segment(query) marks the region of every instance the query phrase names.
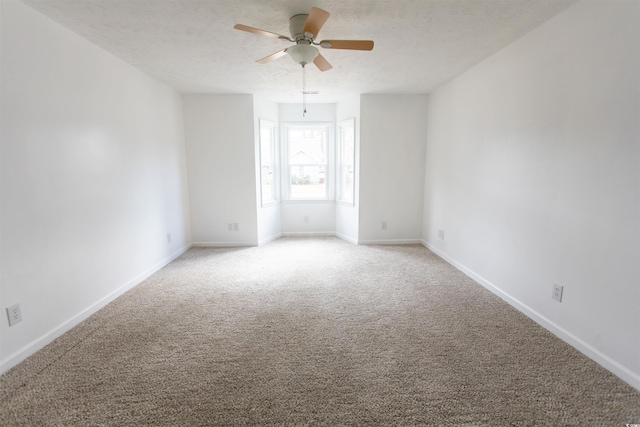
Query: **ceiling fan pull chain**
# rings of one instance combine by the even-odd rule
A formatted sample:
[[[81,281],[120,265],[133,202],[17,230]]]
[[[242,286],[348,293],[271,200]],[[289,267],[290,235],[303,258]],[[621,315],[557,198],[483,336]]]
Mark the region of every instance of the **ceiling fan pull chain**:
[[[307,112],[306,107],[306,75],[305,64],[302,64],[303,76],[303,116],[304,118]]]

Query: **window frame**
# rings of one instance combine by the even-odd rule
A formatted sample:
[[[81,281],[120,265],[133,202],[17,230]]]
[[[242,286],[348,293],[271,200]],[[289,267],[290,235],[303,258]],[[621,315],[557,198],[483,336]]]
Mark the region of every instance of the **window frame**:
[[[334,124],[330,122],[284,122],[281,128],[281,191],[283,203],[321,203],[335,201],[335,171]],[[310,197],[306,198],[298,197],[292,197],[291,190],[291,170],[292,164],[289,163],[289,128],[298,129],[326,129],[327,147],[325,162],[325,186],[326,192],[325,197]],[[293,166],[299,165],[304,166],[317,166],[317,164],[294,164]]]

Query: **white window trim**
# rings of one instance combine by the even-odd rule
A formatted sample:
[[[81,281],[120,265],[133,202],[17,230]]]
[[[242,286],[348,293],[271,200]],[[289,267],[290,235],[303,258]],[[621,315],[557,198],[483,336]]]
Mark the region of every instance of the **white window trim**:
[[[260,193],[261,207],[265,207],[274,206],[280,204],[280,179],[279,162],[280,158],[279,153],[278,124],[269,120],[259,119],[259,155]],[[272,133],[272,145],[271,149],[272,155],[272,191],[273,199],[265,202],[263,196],[263,191],[262,156],[262,132],[263,126],[270,128]]]
[[[330,122],[284,122],[281,127],[281,148],[280,152],[281,176],[281,191],[283,203],[323,203],[335,201],[335,147],[334,124]],[[291,177],[290,175],[291,167],[288,160],[288,128],[302,128],[306,129],[313,128],[327,128],[327,152],[325,178],[326,197],[320,198],[292,198],[290,192],[290,187]]]

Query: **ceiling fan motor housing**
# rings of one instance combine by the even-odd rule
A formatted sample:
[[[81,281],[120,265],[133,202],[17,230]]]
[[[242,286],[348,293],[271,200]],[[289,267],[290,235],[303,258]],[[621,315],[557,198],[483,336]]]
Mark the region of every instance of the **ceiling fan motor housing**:
[[[299,14],[291,17],[289,28],[292,39],[296,41],[296,45],[287,48],[287,52],[292,59],[297,63],[303,66],[313,61],[319,53],[318,49],[311,45],[313,41],[314,35],[310,33],[305,34],[303,33],[309,14]]]
[[[296,43],[301,42],[305,44],[310,44],[312,40],[316,35],[311,35],[311,37],[307,37],[303,32],[305,25],[309,15],[307,14],[299,14],[291,17],[290,20],[289,30],[292,38]]]

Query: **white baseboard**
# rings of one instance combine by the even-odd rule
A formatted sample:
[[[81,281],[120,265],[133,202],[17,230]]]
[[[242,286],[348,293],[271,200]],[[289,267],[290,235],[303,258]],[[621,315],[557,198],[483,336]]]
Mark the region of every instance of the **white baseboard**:
[[[337,233],[336,231],[335,236],[341,239],[356,245],[358,244],[358,240],[357,239],[347,235],[341,233]]]
[[[336,235],[336,233],[332,231],[330,232],[284,232],[282,233],[282,237],[331,237]]]
[[[422,240],[421,243],[427,248],[442,258],[450,264],[521,312],[556,336],[582,353],[639,391],[640,391],[640,376],[582,340],[525,304],[506,293],[492,283],[457,261],[426,241]]]
[[[54,328],[45,334],[21,348],[1,361],[0,362],[0,375],[4,373],[41,349],[86,319],[117,298],[143,281],[169,263],[187,251],[192,245],[186,245],[158,263],[154,266],[135,277],[68,320]]]
[[[281,237],[282,237],[282,233],[278,233],[269,237],[262,239],[258,241],[258,246],[261,246],[278,239]]]
[[[385,239],[381,240],[359,240],[357,244],[364,245],[394,245],[423,244],[423,241],[420,239]]]
[[[192,243],[192,247],[214,247],[218,248],[233,247],[250,247],[257,246],[256,242],[196,242]]]

